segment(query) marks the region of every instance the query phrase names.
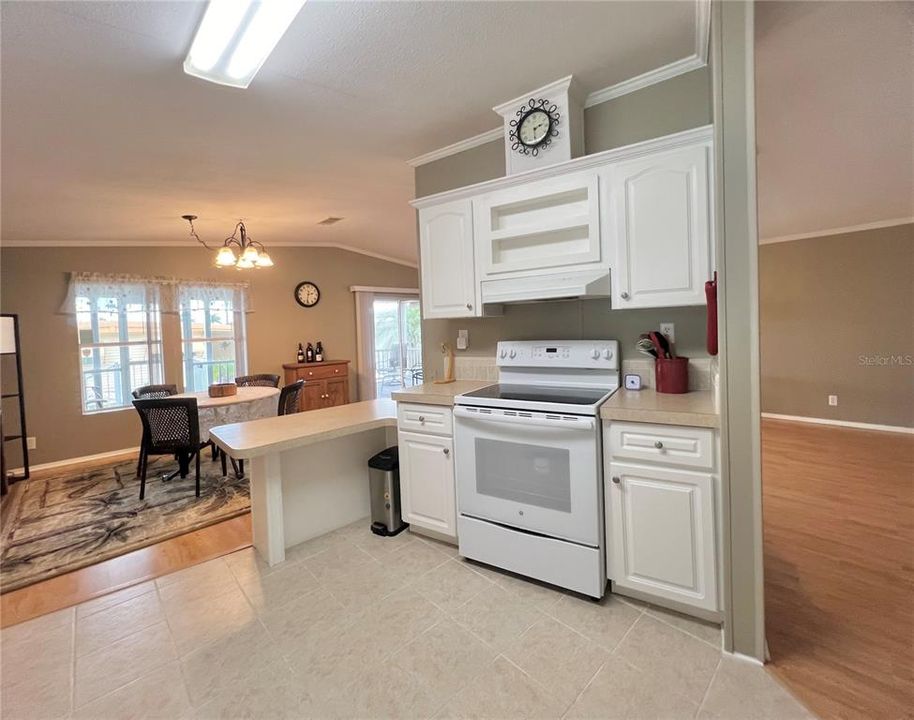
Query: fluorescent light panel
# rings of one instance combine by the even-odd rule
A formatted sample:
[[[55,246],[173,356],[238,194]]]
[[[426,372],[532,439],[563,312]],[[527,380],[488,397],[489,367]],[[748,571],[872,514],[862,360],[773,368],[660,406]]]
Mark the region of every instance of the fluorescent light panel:
[[[184,64],[185,73],[216,83],[241,88],[247,87],[304,4],[305,0],[210,0]]]

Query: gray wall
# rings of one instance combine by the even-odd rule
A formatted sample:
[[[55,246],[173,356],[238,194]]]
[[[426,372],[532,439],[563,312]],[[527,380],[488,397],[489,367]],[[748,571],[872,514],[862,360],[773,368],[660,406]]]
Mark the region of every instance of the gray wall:
[[[772,244],[761,245],[759,263],[761,328],[762,408],[765,412],[910,427],[914,427],[914,284],[910,275],[914,269],[914,224]],[[837,408],[826,403],[829,393],[840,396]]]
[[[506,306],[504,317],[423,321],[424,358],[428,379],[442,373],[442,359],[438,349],[440,342],[448,341],[454,347],[458,328],[467,328],[470,334],[470,348],[464,354],[474,356],[493,356],[497,340],[534,339],[619,339],[624,357],[635,355],[634,345],[640,333],[658,326],[661,321],[676,322],[677,348],[682,355],[705,356],[705,307],[698,307],[651,310],[609,310],[609,300],[588,300]],[[707,67],[585,109],[585,148],[590,154],[710,124],[712,115],[710,71]],[[416,168],[416,196],[421,197],[503,176],[505,172],[504,144],[500,139]]]
[[[247,316],[248,370],[282,374],[282,364],[294,361],[297,342],[322,340],[330,357],[353,360],[350,372],[350,393],[355,400],[356,321],[352,285],[415,287],[418,279],[415,269],[339,249],[275,247],[269,248],[276,267],[245,274],[213,268],[210,253],[195,247],[72,248],[1,248],[0,253],[0,310],[20,314],[28,434],[37,438],[38,449],[29,454],[35,464],[138,446],[140,426],[133,408],[88,415],[81,412],[78,345],[74,316],[57,313],[64,298],[68,271],[110,272],[195,279],[250,279],[254,311]],[[165,380],[182,386],[182,374],[179,324],[176,314],[162,314],[162,334],[174,341],[165,347]],[[315,281],[321,291],[321,300],[315,308],[303,309],[293,299],[294,286],[303,279]],[[1,367],[4,392],[14,380],[9,356],[3,356]],[[9,457],[12,468],[21,464],[18,452]],[[14,418],[5,415],[3,424],[8,432]],[[8,402],[4,409],[14,410]]]

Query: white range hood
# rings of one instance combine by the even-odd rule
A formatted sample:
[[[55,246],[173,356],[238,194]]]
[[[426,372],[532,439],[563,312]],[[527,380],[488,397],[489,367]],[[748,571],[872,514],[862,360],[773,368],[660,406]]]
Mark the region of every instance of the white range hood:
[[[483,304],[499,304],[579,298],[605,298],[610,296],[610,274],[608,268],[591,270],[570,272],[560,272],[524,277],[485,280],[481,282],[481,299]]]

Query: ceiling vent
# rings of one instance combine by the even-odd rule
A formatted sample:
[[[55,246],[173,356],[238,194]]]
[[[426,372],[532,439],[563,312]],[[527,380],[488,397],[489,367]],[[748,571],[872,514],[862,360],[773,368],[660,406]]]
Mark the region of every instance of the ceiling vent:
[[[333,225],[339,222],[345,218],[339,217],[330,216],[317,223],[319,225],[328,226]]]

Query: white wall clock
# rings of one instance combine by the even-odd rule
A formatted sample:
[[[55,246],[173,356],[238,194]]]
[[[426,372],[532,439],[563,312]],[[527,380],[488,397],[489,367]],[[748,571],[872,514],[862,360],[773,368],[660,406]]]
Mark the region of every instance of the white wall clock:
[[[317,286],[313,282],[305,281],[298,284],[295,289],[294,294],[296,301],[303,307],[309,308],[314,306],[320,301],[320,292]]]

